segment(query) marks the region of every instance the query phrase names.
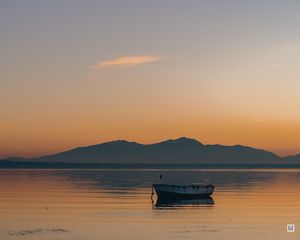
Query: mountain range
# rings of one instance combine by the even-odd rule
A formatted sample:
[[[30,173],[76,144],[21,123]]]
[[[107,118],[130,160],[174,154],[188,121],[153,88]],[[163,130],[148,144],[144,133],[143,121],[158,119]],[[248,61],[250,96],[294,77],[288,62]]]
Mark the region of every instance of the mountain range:
[[[259,149],[238,145],[231,146],[217,145],[206,145],[194,139],[182,137],[174,140],[170,139],[165,141],[153,144],[142,144],[121,140],[113,141],[85,147],[81,147],[51,155],[34,158],[13,158],[5,159],[6,161],[21,162],[56,163],[65,163],[104,164],[251,164],[300,164],[300,154],[293,156],[281,157],[271,152]]]

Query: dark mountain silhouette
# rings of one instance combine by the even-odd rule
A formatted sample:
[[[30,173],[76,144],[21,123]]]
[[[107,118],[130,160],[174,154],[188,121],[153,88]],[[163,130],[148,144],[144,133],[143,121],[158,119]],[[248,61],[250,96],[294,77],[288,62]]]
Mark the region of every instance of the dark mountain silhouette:
[[[134,142],[130,142],[123,140],[114,141],[90,146],[77,148],[67,151],[52,155],[29,159],[21,159],[14,158],[13,161],[47,162],[54,163],[68,163],[119,164],[200,164],[300,164],[300,154],[298,155],[282,158],[271,152],[240,145],[231,146],[217,145],[205,145],[196,140],[187,138],[181,138],[174,140],[169,140],[153,144],[141,144]]]
[[[296,162],[300,163],[300,154],[296,154],[298,155],[292,155],[285,157],[284,156],[285,161],[289,162],[293,163],[291,162]]]

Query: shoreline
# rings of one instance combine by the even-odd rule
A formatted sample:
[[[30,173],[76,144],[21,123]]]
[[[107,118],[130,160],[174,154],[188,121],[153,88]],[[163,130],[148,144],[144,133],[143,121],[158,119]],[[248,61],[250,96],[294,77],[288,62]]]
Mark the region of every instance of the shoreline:
[[[16,161],[12,161],[2,160],[0,163],[0,169],[71,169],[69,168],[76,169],[151,169],[155,170],[166,169],[225,169],[291,169],[295,169],[300,168],[300,164],[290,164],[286,163],[274,164],[138,164],[134,163],[120,164],[96,163],[73,163],[59,162],[61,163],[53,162],[38,162]]]

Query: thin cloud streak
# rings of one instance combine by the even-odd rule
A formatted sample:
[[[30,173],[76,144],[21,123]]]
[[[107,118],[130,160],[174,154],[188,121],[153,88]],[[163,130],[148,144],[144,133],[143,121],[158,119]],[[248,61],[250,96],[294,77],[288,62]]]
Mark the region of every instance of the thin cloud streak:
[[[265,122],[265,120],[260,118],[252,118],[250,119],[249,120],[249,121],[259,123]]]
[[[162,60],[161,57],[155,56],[143,55],[140,55],[136,56],[130,56],[120,57],[115,59],[102,61],[96,64],[97,65],[90,66],[90,68],[95,69],[101,69],[105,67],[126,67],[126,68],[141,64],[160,61]]]

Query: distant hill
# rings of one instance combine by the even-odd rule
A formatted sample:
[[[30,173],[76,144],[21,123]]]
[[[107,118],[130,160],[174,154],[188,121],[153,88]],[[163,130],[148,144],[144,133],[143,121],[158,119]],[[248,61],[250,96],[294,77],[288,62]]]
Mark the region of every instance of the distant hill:
[[[298,155],[293,155],[285,157],[284,158],[285,161],[293,163],[294,162],[300,163],[300,154],[296,154]]]
[[[117,164],[201,164],[294,164],[300,164],[300,153],[299,155],[282,158],[271,152],[240,145],[231,146],[217,145],[205,145],[196,140],[182,137],[178,139],[165,141],[153,144],[141,144],[134,142],[130,142],[123,140],[114,141],[90,146],[77,148],[67,151],[52,155],[28,159],[15,158],[6,160],[20,161],[41,162],[64,163],[86,163]]]

